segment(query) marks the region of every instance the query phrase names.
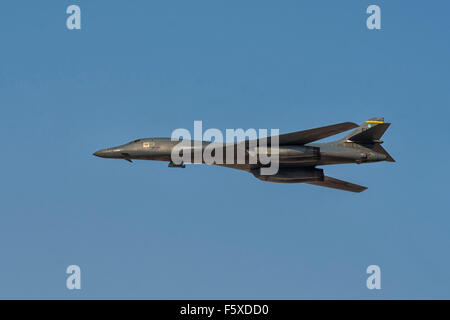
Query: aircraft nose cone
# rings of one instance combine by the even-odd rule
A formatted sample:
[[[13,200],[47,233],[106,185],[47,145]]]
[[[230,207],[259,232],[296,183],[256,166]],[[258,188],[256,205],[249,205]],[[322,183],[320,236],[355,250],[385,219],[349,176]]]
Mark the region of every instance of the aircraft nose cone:
[[[93,153],[93,155],[98,157],[105,158],[119,159],[123,157],[124,154],[128,154],[128,152],[123,150],[121,147],[115,147],[111,148],[108,148],[99,150]]]
[[[102,150],[99,150],[93,153],[94,156],[100,157],[104,157],[106,153],[106,150],[104,149],[100,149]]]

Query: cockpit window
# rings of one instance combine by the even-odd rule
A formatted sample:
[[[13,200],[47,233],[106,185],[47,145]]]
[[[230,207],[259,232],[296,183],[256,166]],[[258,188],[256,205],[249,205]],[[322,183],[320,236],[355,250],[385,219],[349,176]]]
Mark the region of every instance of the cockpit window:
[[[138,140],[134,140],[133,143],[141,141],[141,139],[136,139]]]

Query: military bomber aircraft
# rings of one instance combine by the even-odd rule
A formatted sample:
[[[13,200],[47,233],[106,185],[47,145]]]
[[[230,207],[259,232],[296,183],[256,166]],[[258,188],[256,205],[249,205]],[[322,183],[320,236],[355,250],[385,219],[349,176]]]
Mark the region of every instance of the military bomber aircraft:
[[[304,183],[354,192],[363,192],[367,187],[340,180],[324,175],[323,169],[316,167],[325,165],[353,163],[359,164],[383,161],[396,162],[380,144],[384,143],[380,139],[391,123],[384,123],[384,118],[372,118],[360,125],[350,122],[346,122],[313,129],[278,135],[278,145],[272,146],[273,137],[263,138],[256,140],[247,140],[230,144],[223,144],[217,147],[222,149],[223,157],[232,150],[236,156],[238,147],[244,148],[246,154],[245,163],[229,163],[224,161],[216,165],[243,170],[251,173],[257,178],[263,181],[283,183]],[[175,164],[172,160],[172,149],[181,141],[174,141],[170,138],[145,138],[135,140],[126,144],[97,151],[93,155],[103,158],[122,159],[132,162],[132,160],[150,160],[169,161],[169,167],[185,168],[184,163]],[[260,163],[250,163],[249,158],[252,145],[251,141],[255,142],[257,146],[266,145],[266,153],[278,152],[278,170],[276,174],[270,175],[264,175],[261,170],[265,166]],[[318,140],[350,130],[355,129],[340,140],[322,143],[313,143]],[[202,151],[212,142],[202,141],[200,145]],[[194,149],[194,140],[189,140],[189,148]],[[186,163],[194,163],[194,156],[190,161]]]

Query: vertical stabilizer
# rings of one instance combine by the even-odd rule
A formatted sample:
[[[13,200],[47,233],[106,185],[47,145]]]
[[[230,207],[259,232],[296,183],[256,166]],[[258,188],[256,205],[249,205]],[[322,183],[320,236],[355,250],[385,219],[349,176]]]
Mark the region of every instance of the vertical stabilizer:
[[[391,123],[385,123],[383,118],[378,117],[376,118],[372,118],[366,121],[354,130],[343,139],[342,140],[346,141],[350,141],[358,143],[373,143],[380,142],[380,139]]]

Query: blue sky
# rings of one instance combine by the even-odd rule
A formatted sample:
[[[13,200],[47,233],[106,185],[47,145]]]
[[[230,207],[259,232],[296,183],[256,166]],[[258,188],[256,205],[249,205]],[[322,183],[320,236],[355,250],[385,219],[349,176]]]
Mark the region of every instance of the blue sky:
[[[314,298],[364,299],[395,298],[450,298],[449,172],[450,32],[447,1],[282,1],[3,1],[0,5],[0,132],[2,138],[0,240],[0,298],[85,298],[214,299],[218,298],[291,299]],[[193,120],[202,120],[205,128],[279,128],[282,133],[346,121],[361,122],[378,115],[393,123],[384,137],[384,145],[398,162],[324,167],[328,175],[370,187],[366,192],[356,194],[302,184],[272,184],[259,181],[250,174],[211,166],[189,166],[185,169],[168,169],[166,163],[138,161],[131,163],[92,157],[93,151],[143,137],[169,136],[174,128],[193,128]],[[65,269],[73,263],[82,269],[82,291],[67,291]],[[78,3],[82,12],[82,30],[66,30],[66,7]],[[382,30],[371,31],[366,28],[366,9],[371,3],[381,6]],[[373,264],[381,266],[382,290],[366,289],[366,267]]]

